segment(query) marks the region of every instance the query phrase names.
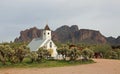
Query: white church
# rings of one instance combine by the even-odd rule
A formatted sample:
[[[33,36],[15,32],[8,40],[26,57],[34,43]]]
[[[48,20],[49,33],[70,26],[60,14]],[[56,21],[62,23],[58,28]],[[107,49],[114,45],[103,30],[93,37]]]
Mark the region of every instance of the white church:
[[[52,40],[51,31],[48,25],[46,25],[43,31],[42,36],[41,38],[35,38],[28,44],[28,48],[29,47],[31,51],[36,51],[40,48],[42,47],[48,50],[51,49],[53,50],[53,53],[50,55],[55,58],[57,57],[57,50],[56,52],[57,47]]]

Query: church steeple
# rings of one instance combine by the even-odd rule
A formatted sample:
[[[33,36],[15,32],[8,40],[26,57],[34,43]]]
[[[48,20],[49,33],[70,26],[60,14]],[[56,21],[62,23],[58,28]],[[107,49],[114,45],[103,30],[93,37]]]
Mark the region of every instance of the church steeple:
[[[43,39],[51,39],[51,31],[47,23],[43,31]]]
[[[50,30],[49,26],[48,25],[47,23],[44,29],[45,30]]]

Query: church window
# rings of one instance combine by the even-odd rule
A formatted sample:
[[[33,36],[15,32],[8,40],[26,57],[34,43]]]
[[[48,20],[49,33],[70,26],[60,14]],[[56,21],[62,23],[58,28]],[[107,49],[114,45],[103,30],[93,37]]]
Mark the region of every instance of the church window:
[[[49,36],[49,33],[48,34]]]
[[[50,42],[50,48],[52,48],[52,42]]]

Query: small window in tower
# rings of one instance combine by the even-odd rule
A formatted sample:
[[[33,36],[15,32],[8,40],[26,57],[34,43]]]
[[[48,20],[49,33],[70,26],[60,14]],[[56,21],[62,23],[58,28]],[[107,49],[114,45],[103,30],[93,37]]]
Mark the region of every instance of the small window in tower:
[[[52,48],[52,42],[50,42],[50,48]]]
[[[45,36],[45,33],[44,34]]]
[[[49,33],[48,34],[49,36]]]

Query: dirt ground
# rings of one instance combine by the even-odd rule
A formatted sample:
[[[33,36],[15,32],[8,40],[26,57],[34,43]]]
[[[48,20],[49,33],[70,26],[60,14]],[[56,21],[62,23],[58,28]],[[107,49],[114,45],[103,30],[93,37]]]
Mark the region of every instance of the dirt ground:
[[[4,69],[0,69],[0,74],[120,74],[120,60],[115,60],[101,59],[93,59],[98,63],[91,64],[81,65],[73,66],[61,67],[47,68],[26,68],[28,69],[24,68],[14,68]]]

